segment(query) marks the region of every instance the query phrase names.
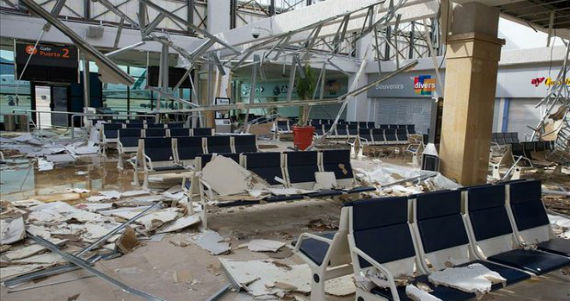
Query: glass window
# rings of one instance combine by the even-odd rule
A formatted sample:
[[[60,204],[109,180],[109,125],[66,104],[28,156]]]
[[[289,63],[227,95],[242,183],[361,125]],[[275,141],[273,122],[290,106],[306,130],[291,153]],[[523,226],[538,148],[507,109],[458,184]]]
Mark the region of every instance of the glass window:
[[[10,50],[0,50],[0,112],[3,114],[8,114],[12,113],[14,109],[18,109],[31,110],[31,99],[30,82],[26,81],[16,81],[14,63],[14,52]],[[3,121],[3,117],[0,113],[0,121]],[[18,114],[23,114],[23,112],[14,112]],[[31,116],[29,112],[28,114],[29,118]]]

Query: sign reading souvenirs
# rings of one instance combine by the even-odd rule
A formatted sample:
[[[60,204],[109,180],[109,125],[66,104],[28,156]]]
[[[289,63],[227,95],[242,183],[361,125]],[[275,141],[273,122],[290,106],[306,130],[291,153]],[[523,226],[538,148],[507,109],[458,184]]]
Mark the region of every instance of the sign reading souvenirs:
[[[46,44],[38,44],[35,48],[33,43],[16,43],[15,51],[16,57],[16,75],[23,80],[34,81],[55,82],[74,83],[78,83],[78,49],[74,46],[58,46]]]

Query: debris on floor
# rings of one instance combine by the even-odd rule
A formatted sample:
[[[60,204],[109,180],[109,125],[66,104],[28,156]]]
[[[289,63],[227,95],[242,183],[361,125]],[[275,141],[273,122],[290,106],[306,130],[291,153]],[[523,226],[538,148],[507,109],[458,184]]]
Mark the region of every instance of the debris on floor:
[[[248,293],[256,298],[273,295],[282,298],[287,295],[296,293],[307,294],[311,292],[311,270],[307,264],[291,265],[282,263],[278,261],[266,260],[256,260],[242,261],[219,258],[220,261],[228,276],[232,278],[232,282],[237,284]],[[349,295],[355,292],[355,288],[353,283],[352,276],[339,278],[331,285],[325,284],[325,291],[337,295]]]
[[[553,232],[559,237],[566,239],[570,239],[570,218],[565,217],[561,215],[559,215],[549,214],[548,217],[552,226]]]
[[[212,189],[220,195],[231,195],[241,193],[245,193],[250,188],[248,184],[251,182],[251,173],[242,167],[232,159],[221,156],[213,156],[210,162],[207,163],[202,170],[202,179],[210,185]]]
[[[25,231],[24,220],[22,216],[14,218],[6,218],[0,219],[0,244],[4,245],[7,244],[11,244],[15,242],[19,241],[25,238]]]
[[[230,244],[226,242],[224,237],[223,237],[218,233],[214,231],[210,230],[205,230],[204,232],[194,235],[191,239],[194,243],[203,249],[208,251],[213,255],[217,255],[226,254],[231,251]]]
[[[279,241],[262,239],[254,239],[247,243],[247,246],[250,251],[259,252],[276,252],[284,246],[285,246],[285,243]]]

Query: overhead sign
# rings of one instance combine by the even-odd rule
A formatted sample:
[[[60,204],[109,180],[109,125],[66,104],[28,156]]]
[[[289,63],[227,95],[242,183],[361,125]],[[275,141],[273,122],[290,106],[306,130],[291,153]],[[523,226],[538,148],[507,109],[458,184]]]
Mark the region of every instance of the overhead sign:
[[[414,90],[415,94],[422,95],[432,95],[436,88],[436,80],[434,77],[433,79],[431,75],[421,75],[414,77]]]
[[[556,86],[560,86],[564,84],[568,86],[570,86],[570,78],[566,78],[564,81],[560,80],[554,80],[550,77],[544,78],[546,77],[539,77],[531,79],[531,84],[535,86],[535,87],[539,87],[543,82],[545,86],[549,87]]]
[[[79,63],[78,56],[78,49],[74,46],[60,46],[45,44],[38,44],[35,48],[33,43],[16,43],[15,51],[16,57],[16,75],[23,80],[36,81],[74,83],[78,83],[78,67]]]

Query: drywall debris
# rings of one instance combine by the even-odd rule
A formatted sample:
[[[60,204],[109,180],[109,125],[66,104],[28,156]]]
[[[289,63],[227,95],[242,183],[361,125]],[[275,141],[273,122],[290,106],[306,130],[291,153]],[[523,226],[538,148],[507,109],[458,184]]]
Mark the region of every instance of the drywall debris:
[[[258,252],[276,252],[286,244],[284,243],[279,241],[271,240],[259,239],[255,239],[250,241],[247,245],[249,250],[251,251]]]
[[[200,222],[200,218],[198,214],[193,214],[195,215],[192,215],[181,217],[177,219],[173,222],[167,225],[160,228],[157,232],[158,233],[164,233],[178,231],[198,223]]]
[[[90,212],[98,212],[104,210],[108,210],[113,208],[113,204],[111,203],[83,203],[75,205],[75,207],[82,210],[86,210]]]
[[[140,218],[135,222],[144,225],[146,231],[153,231],[166,223],[170,222],[176,219],[179,213],[177,208],[166,208],[166,209],[155,211]]]
[[[64,262],[63,258],[60,256],[54,253],[46,253],[42,254],[36,255],[29,257],[12,261],[13,263],[22,264],[54,264]]]
[[[213,255],[217,255],[229,253],[231,249],[229,243],[225,242],[225,239],[218,233],[214,231],[210,230],[206,230],[199,234],[195,235],[191,238],[194,243],[204,249],[208,251]]]
[[[501,283],[506,282],[506,279],[496,272],[490,270],[484,266],[478,263],[474,263],[465,267],[448,268],[444,270],[431,273],[428,277],[430,282],[436,285],[442,285],[450,287],[470,293],[475,293],[478,295],[487,293],[491,291],[491,286],[496,283]]]
[[[311,270],[307,264],[293,265],[284,264],[277,261],[265,260],[267,261],[259,260],[241,261],[219,258],[222,265],[230,278],[241,287],[256,298],[269,295],[283,296],[291,292],[307,294],[311,292]],[[325,291],[330,294],[334,294],[339,296],[348,295],[354,293],[355,289],[352,279],[350,276],[337,278],[335,282],[330,282],[330,280],[325,283]]]
[[[549,214],[548,217],[552,226],[554,233],[558,236],[565,239],[570,239],[570,219],[567,218],[562,216],[558,215]]]
[[[315,172],[315,181],[316,181],[313,189],[317,190],[320,189],[330,189],[336,186],[336,180],[335,173],[333,172]]]
[[[5,244],[11,244],[18,241],[22,240],[26,237],[25,228],[23,217],[20,217],[13,218],[8,218],[0,219],[0,244],[4,245]]]
[[[121,193],[118,191],[112,190],[108,190],[110,191],[99,191],[99,194],[103,196],[107,197],[107,199],[117,199],[121,198]]]
[[[213,156],[212,160],[206,164],[202,170],[202,179],[211,186],[212,189],[220,195],[230,195],[242,193],[245,193],[250,186],[248,185],[251,181],[251,173],[242,167],[233,160],[222,156]]]
[[[414,301],[442,301],[442,300],[415,286],[410,284],[411,285],[407,285],[405,291],[407,296]]]
[[[27,246],[17,249],[8,251],[4,254],[2,256],[8,260],[11,261],[19,259],[28,257],[36,254],[45,250],[45,247],[35,244]]]
[[[89,193],[90,191],[90,190],[79,188],[67,188],[66,191],[76,193],[81,193],[79,194],[85,193]]]
[[[54,162],[48,161],[42,158],[39,158],[38,161],[38,170],[41,171],[46,171],[53,170],[54,166]]]
[[[52,154],[54,155],[49,154],[45,156],[46,160],[52,162],[56,164],[64,164],[68,163],[75,162],[76,158],[69,154],[65,153],[63,154]]]
[[[52,265],[53,264],[29,264],[27,265],[12,265],[5,267],[0,268],[0,281],[1,281],[12,278],[17,276],[26,274],[39,270],[46,268]]]
[[[331,279],[325,281],[325,292],[331,295],[341,297],[350,295],[354,294],[356,289],[354,284],[352,275],[346,275],[341,277]]]
[[[123,233],[115,243],[116,247],[124,254],[127,254],[139,244],[135,231],[130,227],[128,225]]]
[[[125,191],[120,194],[121,198],[131,197],[136,196],[147,195],[151,193],[147,190],[131,190],[129,191]]]

